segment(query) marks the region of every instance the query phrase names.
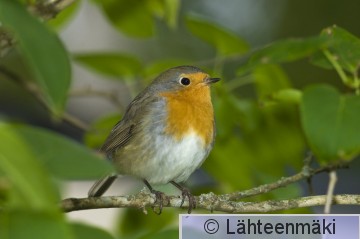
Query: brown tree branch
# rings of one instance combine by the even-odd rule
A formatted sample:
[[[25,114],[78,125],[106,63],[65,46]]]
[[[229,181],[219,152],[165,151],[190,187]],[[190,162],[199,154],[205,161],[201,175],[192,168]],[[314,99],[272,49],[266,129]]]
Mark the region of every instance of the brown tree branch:
[[[324,172],[329,172],[334,170],[348,167],[348,165],[343,163],[338,164],[330,165],[323,166],[316,169],[312,169],[307,165],[304,166],[302,171],[292,176],[282,178],[275,182],[267,184],[262,185],[248,190],[221,195],[223,200],[230,200],[232,201],[244,198],[266,193],[279,188],[284,187],[288,185],[301,180],[310,178],[316,174]]]
[[[346,167],[347,165],[342,164],[332,165],[324,166],[314,170],[307,165],[303,168],[302,172],[289,177],[283,178],[273,183],[262,185],[258,187],[244,191],[221,195],[216,195],[213,193],[203,194],[196,197],[197,209],[204,209],[212,211],[218,211],[232,213],[240,213],[267,212],[297,208],[324,205],[329,201],[329,197],[326,195],[304,197],[286,200],[272,200],[260,202],[237,202],[236,200],[243,198],[266,193],[273,190],[301,180],[309,178],[318,173],[333,171],[337,169]],[[81,210],[105,208],[135,208],[142,209],[145,213],[147,207],[153,207],[157,205],[155,202],[155,196],[147,191],[144,190],[135,195],[92,198],[72,198],[64,199],[61,203],[61,208],[66,212]],[[354,205],[360,205],[360,195],[335,195],[331,197],[331,204]],[[180,207],[182,199],[178,196],[168,196],[168,202],[164,202],[164,207]],[[186,201],[183,206],[184,208],[188,207],[188,202]]]
[[[203,209],[211,211],[215,211],[231,213],[263,213],[290,209],[325,205],[327,197],[327,195],[310,196],[287,200],[271,200],[259,202],[238,202],[223,200],[223,195],[216,195],[212,193],[208,193],[195,197],[197,202],[197,209]],[[157,206],[155,202],[155,196],[145,191],[142,191],[136,195],[124,196],[112,196],[93,198],[72,198],[64,199],[61,203],[61,207],[64,212],[68,212],[82,210],[108,208],[134,208],[142,210],[146,213],[146,208]],[[360,195],[350,195],[345,194],[341,195],[334,195],[332,198],[332,204],[347,205],[360,205]],[[164,207],[168,207],[179,208],[182,200],[180,196],[168,196],[169,201],[163,204]],[[186,208],[189,206],[187,200],[181,208]]]
[[[329,181],[327,193],[326,204],[325,202],[324,212],[325,214],[329,214],[331,209],[333,194],[334,196],[334,191],[337,180],[337,174],[334,170],[329,173]]]

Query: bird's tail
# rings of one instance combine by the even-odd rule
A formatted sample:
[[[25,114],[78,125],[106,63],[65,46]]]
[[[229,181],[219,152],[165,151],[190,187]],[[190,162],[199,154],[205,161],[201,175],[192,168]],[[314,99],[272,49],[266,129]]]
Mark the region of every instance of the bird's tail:
[[[99,197],[103,195],[115,180],[117,177],[117,175],[109,175],[107,176],[102,178],[95,182],[93,186],[90,189],[88,193],[88,197]]]

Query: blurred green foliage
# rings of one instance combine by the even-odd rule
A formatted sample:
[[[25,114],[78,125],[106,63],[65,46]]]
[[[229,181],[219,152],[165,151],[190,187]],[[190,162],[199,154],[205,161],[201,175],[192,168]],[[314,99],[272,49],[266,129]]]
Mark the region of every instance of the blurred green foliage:
[[[17,40],[16,49],[28,65],[33,77],[26,79],[36,86],[35,94],[58,121],[63,117],[70,84],[70,59],[93,70],[95,74],[102,74],[121,80],[125,84],[140,86],[137,91],[148,81],[167,68],[183,64],[195,64],[222,78],[222,82],[214,86],[213,99],[217,124],[216,146],[202,167],[216,183],[210,190],[220,193],[242,190],[273,181],[287,175],[287,170],[296,171],[301,168],[305,152],[309,148],[315,155],[317,160],[324,165],[344,160],[350,161],[360,154],[359,124],[360,120],[360,82],[359,78],[360,56],[360,40],[345,29],[334,26],[324,29],[319,35],[303,38],[279,40],[259,49],[252,49],[244,39],[222,26],[194,15],[182,15],[180,0],[145,0],[141,1],[93,0],[117,30],[129,37],[142,38],[155,36],[160,37],[157,27],[160,21],[173,32],[180,31],[179,22],[184,24],[183,31],[212,48],[215,54],[213,59],[205,59],[205,63],[175,56],[144,62],[134,55],[127,53],[89,52],[82,54],[74,54],[66,51],[58,37],[49,26],[59,27],[76,14],[77,4],[67,11],[54,23],[45,24],[27,12],[24,4],[36,5],[39,1],[0,0],[0,19],[3,32],[9,32]],[[99,147],[120,116],[116,114],[103,116],[93,123],[84,136],[85,145],[79,144],[57,133],[28,125],[22,125],[3,120],[0,124],[0,179],[6,183],[0,183],[0,238],[27,238],[30,234],[37,238],[114,238],[110,234],[92,226],[71,223],[66,220],[56,204],[60,200],[58,187],[53,178],[78,180],[96,178],[111,170],[111,166],[99,159],[88,149]],[[179,210],[165,209],[161,216],[125,209],[125,213],[120,216],[117,234],[123,238],[178,238],[177,223]],[[311,58],[308,64],[332,70],[342,86],[336,89],[332,86],[312,83],[303,90],[294,88],[292,80],[284,69],[282,64]],[[258,199],[291,198],[300,196],[299,185],[293,185],[263,196]],[[238,92],[241,87],[253,92],[252,97],[246,97]],[[5,53],[3,61],[8,59]],[[11,74],[5,74],[12,80]]]
[[[218,56],[222,56],[237,55],[245,53],[249,47],[246,41],[242,40],[241,38],[237,36],[233,33],[222,28],[213,23],[207,21],[198,17],[191,16],[187,16],[186,20],[186,24],[190,32],[215,48]]]
[[[74,223],[70,226],[73,231],[75,235],[74,239],[75,238],[79,238],[96,239],[100,239],[98,238],[105,239],[112,239],[113,237],[112,235],[105,231],[98,228],[93,227],[83,224],[78,223]]]
[[[64,110],[67,94],[70,84],[70,65],[68,56],[61,42],[56,35],[44,26],[38,20],[31,16],[21,4],[16,1],[4,1],[1,1],[0,15],[2,25],[13,34],[18,42],[19,49],[24,57],[27,61],[34,75],[42,94],[48,107],[55,116],[59,116]],[[51,54],[48,52],[51,48]]]
[[[104,1],[100,0],[93,0],[103,11],[113,25],[122,32],[130,36],[137,37],[148,37],[153,35],[155,30],[155,17],[165,21],[169,27],[174,28],[177,24],[177,16],[180,4],[180,0],[141,0],[137,1],[117,0],[108,0]]]
[[[123,54],[98,54],[93,54],[81,55],[77,55],[73,58],[77,61],[100,73],[114,77],[118,79],[129,78],[133,78],[142,70],[142,65],[138,59],[132,56],[128,56]]]
[[[304,91],[303,98],[301,105],[301,112],[303,127],[311,148],[318,159],[324,164],[334,160],[350,160],[360,153],[360,133],[359,115],[358,111],[360,106],[360,97],[357,95],[341,95],[335,88],[325,85],[311,86]]]

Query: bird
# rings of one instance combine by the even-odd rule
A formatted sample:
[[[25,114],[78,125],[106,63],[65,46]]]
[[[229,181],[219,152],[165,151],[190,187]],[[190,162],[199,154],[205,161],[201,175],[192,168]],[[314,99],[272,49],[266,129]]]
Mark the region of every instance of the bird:
[[[216,133],[213,107],[211,99],[210,85],[219,81],[221,78],[213,78],[202,70],[194,66],[177,66],[164,71],[158,76],[140,93],[134,99],[128,106],[123,117],[113,128],[104,143],[99,150],[109,160],[114,164],[117,173],[106,176],[98,180],[89,190],[88,197],[101,197],[115,180],[118,175],[130,175],[142,180],[150,191],[156,196],[155,203],[159,204],[159,215],[163,206],[163,201],[166,197],[164,193],[153,189],[152,185],[161,185],[171,183],[182,192],[181,208],[187,197],[189,201],[188,214],[196,207],[196,200],[187,188],[182,185],[196,169],[200,167],[209,154],[213,147]]]

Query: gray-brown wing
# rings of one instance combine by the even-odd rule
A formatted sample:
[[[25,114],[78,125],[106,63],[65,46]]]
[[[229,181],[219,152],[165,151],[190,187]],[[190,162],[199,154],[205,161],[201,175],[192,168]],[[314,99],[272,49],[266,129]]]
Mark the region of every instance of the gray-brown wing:
[[[154,100],[154,97],[151,97],[150,94],[140,94],[130,103],[123,118],[120,122],[115,125],[110,134],[101,148],[100,151],[107,155],[111,155],[115,150],[125,146],[131,139],[139,128],[141,128],[141,124],[142,118],[146,113],[150,103]],[[140,111],[143,114],[139,114]]]
[[[108,155],[118,148],[120,148],[124,146],[131,139],[135,125],[136,124],[126,124],[125,126],[123,121],[120,121],[113,129],[108,137],[105,142],[100,149],[100,152],[102,152]]]

